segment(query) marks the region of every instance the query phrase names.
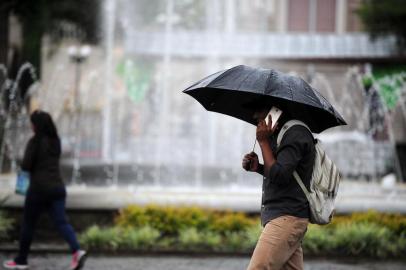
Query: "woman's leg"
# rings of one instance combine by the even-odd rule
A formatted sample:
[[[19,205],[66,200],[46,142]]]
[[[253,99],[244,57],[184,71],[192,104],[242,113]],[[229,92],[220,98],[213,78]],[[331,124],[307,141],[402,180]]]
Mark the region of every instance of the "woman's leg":
[[[36,225],[39,217],[41,213],[44,208],[44,206],[39,196],[34,193],[30,192],[26,195],[25,202],[22,228],[21,230],[19,245],[19,251],[18,255],[15,259],[15,262],[19,264],[27,264],[27,260]]]
[[[68,222],[66,217],[65,210],[66,190],[63,188],[57,190],[55,198],[52,200],[49,211],[50,211],[50,215],[54,222],[58,230],[65,240],[69,245],[72,253],[79,251],[80,247],[78,242],[74,231],[72,227]]]

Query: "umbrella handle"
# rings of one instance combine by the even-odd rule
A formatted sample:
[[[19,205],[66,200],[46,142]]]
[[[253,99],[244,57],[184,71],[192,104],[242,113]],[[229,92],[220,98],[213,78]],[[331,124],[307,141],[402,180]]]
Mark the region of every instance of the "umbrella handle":
[[[258,140],[255,140],[254,145],[252,151],[253,152],[255,152],[255,148],[257,141]]]
[[[251,153],[253,153],[255,151],[255,147],[257,142],[257,140],[255,140],[253,148]],[[248,168],[252,167],[251,166],[251,160],[250,160],[247,165],[248,165]]]

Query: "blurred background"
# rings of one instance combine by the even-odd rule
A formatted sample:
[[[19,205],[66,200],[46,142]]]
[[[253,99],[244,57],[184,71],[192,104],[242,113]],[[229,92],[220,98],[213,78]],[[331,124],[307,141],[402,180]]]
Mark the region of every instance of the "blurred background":
[[[333,224],[324,227],[310,226],[304,244],[305,254],[403,258],[406,248],[406,60],[406,2],[401,0],[149,0],[39,0],[35,1],[1,0],[0,9],[0,204],[6,211],[0,213],[0,238],[15,244],[24,197],[14,195],[16,172],[27,141],[31,135],[29,113],[38,108],[50,112],[56,123],[63,143],[62,171],[69,193],[67,207],[84,246],[98,250],[143,249],[225,252],[250,254],[260,231],[257,215],[260,209],[261,178],[240,168],[242,156],[254,147],[255,127],[236,119],[207,111],[197,102],[181,91],[211,73],[241,64],[278,70],[302,77],[327,98],[349,124],[317,134],[330,157],[337,165],[343,177],[337,199],[337,213],[346,215],[335,218]],[[240,213],[214,213],[184,206],[197,206],[217,211],[232,210]],[[39,234],[46,240],[50,224],[43,226]]]
[[[402,183],[406,174],[406,122],[404,45],[405,41],[404,26],[394,14],[393,5],[381,3],[376,8],[373,1],[349,0],[234,0],[218,1],[210,0],[96,1],[28,1],[4,0],[1,5],[0,83],[2,91],[1,115],[2,121],[0,164],[2,172],[15,171],[15,160],[22,155],[23,146],[29,135],[28,112],[36,108],[49,111],[55,119],[63,140],[63,172],[68,183],[89,186],[161,186],[237,188],[250,188],[259,183],[255,176],[242,171],[239,165],[243,154],[251,150],[254,142],[255,128],[235,119],[207,112],[195,101],[181,92],[192,83],[212,73],[240,64],[276,69],[300,76],[321,92],[338,110],[348,122],[348,126],[331,130],[320,135],[328,152],[337,163],[344,178],[353,181],[379,181],[389,173]]]

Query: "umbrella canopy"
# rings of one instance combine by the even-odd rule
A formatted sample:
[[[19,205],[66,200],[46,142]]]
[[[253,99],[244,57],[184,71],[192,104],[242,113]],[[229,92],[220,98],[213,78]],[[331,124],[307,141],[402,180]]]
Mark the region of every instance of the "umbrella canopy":
[[[215,73],[203,79],[184,90],[183,92],[190,95],[203,105],[207,110],[232,116],[252,124],[256,126],[257,122],[253,117],[255,111],[265,106],[270,107],[275,106],[279,108],[283,111],[288,112],[292,118],[300,120],[306,123],[314,133],[319,133],[326,129],[340,125],[345,125],[346,123],[342,117],[324,97],[316,90],[299,77],[288,75],[273,69],[254,68],[248,66],[240,65],[230,69]]]

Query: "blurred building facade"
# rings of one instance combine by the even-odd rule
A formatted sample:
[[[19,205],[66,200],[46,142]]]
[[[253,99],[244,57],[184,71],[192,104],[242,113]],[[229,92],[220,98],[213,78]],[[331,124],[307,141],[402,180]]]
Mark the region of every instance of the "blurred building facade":
[[[201,166],[228,166],[240,163],[240,156],[253,141],[252,127],[246,127],[230,119],[221,119],[206,112],[193,100],[180,93],[190,84],[211,73],[240,64],[272,68],[299,75],[314,86],[337,107],[350,125],[343,129],[365,133],[371,129],[369,113],[370,105],[362,81],[362,74],[370,72],[371,64],[392,62],[397,58],[394,52],[395,41],[391,38],[379,39],[373,42],[364,31],[356,12],[363,0],[155,0],[129,0],[105,1],[114,5],[114,9],[104,9],[104,29],[107,17],[112,18],[113,34],[104,38],[114,42],[112,50],[106,49],[107,42],[94,47],[88,59],[82,66],[82,78],[79,84],[79,97],[81,101],[80,156],[84,164],[86,159],[101,159],[103,155],[103,133],[106,123],[111,133],[109,140],[112,148],[109,159],[151,165],[157,168],[155,178],[163,164],[186,165],[196,168],[191,177],[202,179]],[[75,44],[74,31],[68,30],[63,44],[53,44],[51,39],[46,39],[43,47],[42,88],[37,98],[42,102],[41,106],[51,111],[56,118],[64,136],[68,156],[72,154],[75,137],[79,131],[72,127],[75,84],[75,67],[66,53],[69,46]],[[391,154],[386,125],[381,125],[377,133],[382,133],[382,145],[370,148],[370,141],[360,147],[362,153],[356,163],[342,165],[351,168],[347,174],[355,177],[373,172],[379,175],[386,173]],[[405,125],[396,125],[394,137],[398,143],[405,140]],[[391,121],[405,123],[405,114],[397,108],[398,116]],[[111,105],[111,120],[105,121],[106,103]],[[338,156],[352,148],[351,143],[336,151]],[[112,66],[110,77],[105,73],[108,60]],[[243,182],[245,176],[232,172],[234,177]],[[112,91],[106,96],[105,85],[110,85]],[[359,168],[370,168],[373,163],[372,168],[360,173]],[[176,179],[175,170],[168,173]],[[224,159],[224,153],[228,153],[229,159]],[[107,174],[115,174],[112,169]]]
[[[198,4],[194,5],[194,24],[184,22],[186,16],[177,8],[176,3],[168,0],[166,9],[157,16],[159,22],[147,23],[129,19],[124,26],[124,47],[126,52],[133,55],[153,56],[157,59],[162,58],[173,63],[185,62],[184,59],[205,59],[206,74],[228,67],[233,63],[243,63],[277,69],[298,74],[309,82],[314,82],[325,96],[339,107],[340,98],[344,88],[348,87],[346,77],[350,68],[357,68],[361,74],[365,69],[365,64],[393,61],[396,57],[394,53],[395,39],[383,39],[372,42],[366,33],[362,31],[362,25],[356,12],[362,1],[358,0],[265,0],[245,1],[241,0],[205,1],[200,10]],[[357,127],[355,113],[343,111],[345,118],[349,119],[350,129]],[[363,103],[363,94],[359,92],[354,101],[354,107]],[[123,18],[131,18],[128,13],[138,12],[134,10],[124,10]],[[142,6],[138,6],[138,10],[143,10]]]

